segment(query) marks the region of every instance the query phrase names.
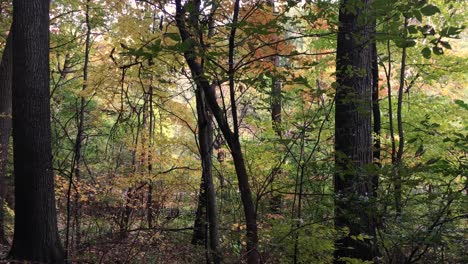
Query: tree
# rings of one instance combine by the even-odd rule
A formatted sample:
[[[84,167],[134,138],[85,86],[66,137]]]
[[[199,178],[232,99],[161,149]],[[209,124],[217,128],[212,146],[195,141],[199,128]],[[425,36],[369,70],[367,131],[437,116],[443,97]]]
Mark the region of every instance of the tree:
[[[372,260],[375,254],[372,242],[375,232],[372,222],[371,212],[373,187],[371,168],[373,155],[372,148],[371,120],[372,114],[372,47],[371,42],[373,29],[372,28],[373,23],[369,13],[372,0],[363,0],[356,3],[344,0],[340,2],[338,39],[336,61],[337,81],[336,94],[335,130],[335,164],[336,170],[334,178],[335,198],[335,228],[347,228],[349,233],[336,242],[335,263],[343,263],[346,258],[355,258],[365,260]]]
[[[8,36],[5,48],[2,57],[0,68],[0,243],[2,244],[6,243],[4,224],[4,203],[6,192],[6,183],[5,179],[7,171],[8,149],[12,123],[11,114],[12,110],[11,101],[12,70],[12,57],[11,32]]]
[[[222,258],[219,249],[219,230],[216,200],[216,194],[213,180],[212,163],[213,147],[214,143],[213,136],[213,124],[212,115],[206,101],[204,89],[197,84],[195,92],[197,115],[198,137],[198,143],[202,169],[202,177],[200,185],[200,191],[192,241],[192,244],[209,244],[211,252],[212,259],[214,263],[221,263]],[[214,20],[210,19],[208,27],[208,38],[212,37],[214,32]],[[198,13],[192,16],[192,25],[198,25]],[[215,3],[213,1],[212,6],[211,17],[216,8]],[[196,9],[200,11],[200,2],[196,1],[197,5]],[[213,88],[210,92],[215,93]]]
[[[76,111],[77,119],[77,132],[74,149],[74,157],[71,168],[72,172],[70,175],[67,199],[67,220],[66,231],[65,250],[67,258],[71,249],[71,248],[79,246],[81,239],[80,214],[80,207],[79,194],[78,190],[74,196],[73,206],[71,201],[72,197],[71,192],[73,182],[79,183],[81,176],[83,153],[82,145],[85,138],[85,131],[84,126],[85,120],[86,100],[84,96],[81,96],[79,106]],[[85,7],[85,21],[86,29],[84,58],[83,73],[83,80],[82,91],[86,90],[88,86],[88,73],[89,55],[91,47],[91,25],[89,16],[90,8],[90,0],[86,0]],[[74,241],[72,247],[69,242],[70,236],[70,225],[72,206],[74,213],[73,219]],[[73,175],[74,173],[75,179],[73,180]]]
[[[16,0],[12,2],[14,7],[13,20],[13,84],[12,89],[14,160],[15,182],[15,225],[13,243],[8,259],[23,260],[50,263],[64,263],[63,251],[59,237],[57,227],[52,164],[49,98],[49,0],[22,1]]]
[[[199,202],[194,228],[194,233],[192,243],[197,244],[209,242],[212,258],[214,263],[220,263],[221,257],[219,250],[219,230],[217,218],[216,199],[216,195],[213,182],[212,165],[213,139],[213,127],[211,115],[207,107],[203,89],[197,86],[195,93],[197,105],[199,148],[202,164],[202,178],[200,187]]]
[[[240,7],[240,0],[235,1],[232,21],[232,25],[229,32],[228,49],[228,69],[227,73],[229,82],[229,88],[233,128],[232,131],[226,113],[221,108],[218,103],[215,95],[201,65],[197,60],[196,49],[196,44],[199,40],[194,39],[189,32],[195,25],[188,23],[185,18],[186,9],[182,4],[180,0],[176,1],[176,14],[175,19],[180,34],[181,40],[190,46],[184,49],[184,56],[191,71],[192,76],[196,84],[202,88],[205,94],[206,101],[230,149],[233,160],[238,182],[245,217],[247,236],[247,263],[260,263],[260,255],[258,251],[258,234],[255,205],[254,204],[248,176],[240,141],[239,124],[236,102],[235,91],[235,71],[234,67],[235,39]],[[215,86],[220,83],[214,82]]]

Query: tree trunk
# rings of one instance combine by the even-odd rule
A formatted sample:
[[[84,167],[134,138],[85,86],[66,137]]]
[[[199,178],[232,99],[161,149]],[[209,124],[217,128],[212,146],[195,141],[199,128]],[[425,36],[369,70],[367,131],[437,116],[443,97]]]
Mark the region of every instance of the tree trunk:
[[[83,142],[85,138],[84,129],[84,125],[86,102],[85,98],[82,96],[80,96],[80,103],[78,111],[78,115],[77,134],[75,145],[75,158],[76,162],[74,170],[75,174],[75,182],[78,184],[81,179],[82,175],[81,173],[82,169],[82,159],[83,153],[82,148]],[[83,80],[82,91],[86,90],[88,86],[88,72],[89,58],[91,38],[91,26],[89,17],[89,13],[90,9],[89,4],[90,0],[87,0],[85,8],[85,23],[87,30],[86,30],[84,62],[83,71]],[[74,241],[72,251],[74,248],[78,248],[81,242],[81,219],[80,193],[77,191],[74,197]]]
[[[402,185],[401,172],[402,162],[404,150],[404,136],[402,116],[402,107],[404,84],[405,80],[406,60],[406,46],[402,48],[402,55],[400,71],[399,86],[398,92],[397,111],[397,126],[399,139],[399,143],[398,150],[396,154],[395,165],[395,187],[394,185],[395,201],[396,215],[401,217],[402,211]],[[404,31],[405,33],[408,26],[408,18],[405,18],[404,23]]]
[[[12,47],[11,42],[12,36],[11,32],[8,36],[5,48],[2,57],[0,68],[0,244],[6,244],[7,240],[5,236],[4,209],[4,205],[7,187],[6,186],[6,180],[8,156],[8,150],[9,140],[11,132],[12,122],[11,116],[12,112],[11,100],[12,70]]]
[[[203,89],[207,103],[218,124],[219,127],[230,149],[234,164],[244,211],[244,215],[246,224],[247,238],[246,256],[248,264],[260,263],[261,259],[258,250],[258,233],[256,219],[256,213],[248,178],[248,176],[244,161],[239,138],[236,108],[233,85],[234,78],[233,65],[233,52],[234,44],[232,39],[235,34],[235,25],[231,29],[229,44],[229,70],[229,76],[231,107],[233,117],[234,131],[231,130],[228,121],[224,112],[218,104],[212,88],[204,74],[203,68],[196,59],[195,48],[195,41],[189,33],[185,19],[185,11],[180,0],[176,0],[176,22],[182,41],[191,46],[184,51],[184,56],[191,71],[195,83]],[[239,11],[239,0],[235,2],[234,17],[235,22]]]
[[[8,259],[24,261],[22,260],[49,263],[64,263],[64,256],[58,233],[54,192],[54,177],[52,167],[49,85],[49,0],[13,0],[13,31],[13,84],[12,91],[15,188],[15,223],[13,243]]]
[[[192,243],[197,244],[203,244],[208,241],[207,235],[209,230],[209,247],[211,251],[211,256],[214,263],[221,263],[221,256],[219,250],[219,229],[217,217],[216,195],[213,181],[212,166],[213,142],[213,126],[210,112],[206,105],[204,93],[201,87],[197,87],[196,94],[197,110],[199,134],[199,148],[202,164],[202,179],[200,187],[199,204],[197,211],[197,218],[195,222]]]
[[[277,53],[273,58],[273,65],[275,70],[273,74],[272,81],[271,93],[270,98],[270,103],[272,123],[272,127],[277,136],[281,138],[282,136],[281,121],[282,123],[282,99],[281,95],[282,85],[281,81],[278,75],[278,69],[280,65],[280,57]],[[270,209],[272,213],[279,213],[281,208],[282,200],[282,196],[278,193],[272,192],[270,199]],[[272,173],[271,186],[272,190],[274,184],[275,176],[283,174],[281,168],[279,168]],[[275,10],[275,0],[269,0],[267,3],[271,9],[271,11],[276,17],[277,13]],[[276,34],[273,37],[272,42],[277,43],[279,38]],[[275,52],[279,52],[277,44]]]
[[[374,140],[373,151],[373,159],[377,169],[381,167],[380,155],[381,143],[380,137],[381,135],[381,116],[379,100],[379,73],[377,57],[377,47],[375,39],[372,44],[372,105],[373,127],[373,131],[375,136]],[[373,193],[374,197],[377,197],[377,191],[379,179],[378,171],[373,178]]]
[[[363,260],[372,260],[375,254],[372,240],[365,236],[376,236],[372,220],[372,205],[369,201],[373,192],[372,175],[368,169],[372,162],[372,132],[371,121],[372,111],[371,107],[372,103],[372,49],[369,42],[372,38],[372,24],[364,19],[368,14],[372,0],[362,0],[358,2],[363,6],[352,5],[357,12],[352,12],[347,5],[352,4],[347,0],[343,0],[340,4],[338,42],[336,62],[337,78],[335,124],[335,162],[336,170],[334,179],[335,195],[335,225],[336,229],[348,228],[349,234],[336,241],[335,263],[344,263],[343,258],[355,258]],[[356,239],[360,234],[364,239]]]

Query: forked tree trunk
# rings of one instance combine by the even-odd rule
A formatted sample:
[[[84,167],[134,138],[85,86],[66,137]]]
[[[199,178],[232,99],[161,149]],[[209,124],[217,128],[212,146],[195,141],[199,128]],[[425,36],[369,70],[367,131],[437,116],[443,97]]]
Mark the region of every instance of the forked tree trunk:
[[[249,264],[259,263],[261,260],[258,250],[258,235],[255,206],[253,200],[247,172],[239,138],[234,88],[233,53],[234,45],[233,40],[235,33],[235,22],[230,34],[229,45],[229,69],[229,79],[231,106],[234,131],[231,130],[225,113],[218,104],[214,93],[211,89],[211,86],[204,74],[203,68],[196,58],[195,47],[196,42],[189,33],[192,25],[187,26],[185,16],[186,12],[180,0],[176,0],[176,22],[182,41],[190,45],[184,52],[184,56],[191,71],[195,83],[203,89],[207,103],[221,130],[231,152],[237,177],[240,194],[243,206],[246,225],[247,236],[246,259]],[[240,1],[236,0],[234,11],[234,21],[237,21],[237,14],[238,16]]]
[[[12,43],[14,48],[13,53],[13,83],[12,92],[15,189],[15,223],[13,243],[8,258],[14,260],[24,260],[45,263],[64,263],[64,256],[58,233],[54,192],[54,183],[52,166],[49,85],[49,0],[13,0],[13,36]]]

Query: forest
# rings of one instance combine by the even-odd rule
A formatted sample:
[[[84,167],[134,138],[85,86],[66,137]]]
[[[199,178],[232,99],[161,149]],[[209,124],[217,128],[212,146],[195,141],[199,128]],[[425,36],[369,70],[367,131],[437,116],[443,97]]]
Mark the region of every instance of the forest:
[[[465,28],[468,4],[461,0],[55,0],[0,0],[0,263],[249,263],[314,263],[355,264],[468,263],[468,32]]]

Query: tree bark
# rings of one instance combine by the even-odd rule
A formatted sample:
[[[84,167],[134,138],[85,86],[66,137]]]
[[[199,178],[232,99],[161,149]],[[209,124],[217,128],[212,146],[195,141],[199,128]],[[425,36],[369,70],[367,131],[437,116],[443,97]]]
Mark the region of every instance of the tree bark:
[[[13,243],[8,258],[13,260],[49,263],[64,263],[64,255],[58,234],[54,192],[54,182],[52,166],[49,85],[49,0],[13,0],[13,36],[12,43],[14,48],[13,53],[13,80],[12,93],[14,160],[15,184],[15,223]]]
[[[232,68],[233,64],[233,38],[235,30],[231,27],[229,50],[229,59],[230,69],[228,74],[229,76],[231,104],[231,108],[233,116],[234,131],[231,130],[225,114],[217,102],[215,94],[212,91],[211,86],[205,76],[201,64],[196,60],[197,56],[195,53],[195,46],[197,42],[189,33],[184,16],[185,11],[180,0],[176,0],[176,22],[182,41],[191,47],[184,50],[184,56],[191,71],[195,83],[203,89],[207,103],[218,124],[219,127],[230,149],[233,159],[243,206],[247,233],[247,240],[246,255],[248,264],[260,263],[261,259],[258,250],[258,235],[255,206],[253,200],[241,147],[238,130],[238,124],[233,87],[234,73]],[[239,8],[239,1],[236,1],[234,12],[234,21],[236,21]]]
[[[373,192],[372,174],[369,170],[369,165],[372,165],[372,129],[371,125],[372,107],[372,49],[370,43],[373,31],[372,27],[373,23],[367,18],[372,0],[360,0],[361,7],[346,0],[342,0],[340,4],[338,42],[336,60],[337,79],[335,123],[335,162],[336,170],[334,179],[335,195],[335,225],[337,229],[348,228],[349,234],[336,241],[335,263],[344,263],[344,258],[355,258],[363,260],[372,260],[375,255],[372,239],[366,236],[376,236],[372,220],[372,205],[369,201]],[[355,12],[348,7],[351,3]],[[356,238],[363,235],[362,239]]]
[[[206,105],[205,97],[202,88],[197,86],[196,91],[197,110],[199,134],[199,148],[202,164],[202,179],[200,187],[199,204],[197,211],[197,218],[195,222],[192,243],[197,244],[203,244],[208,242],[207,234],[209,233],[209,247],[211,251],[211,257],[214,263],[221,263],[221,255],[219,249],[219,229],[217,217],[216,195],[214,187],[212,169],[213,141],[213,127],[210,112]]]
[[[402,162],[404,150],[404,135],[402,119],[402,104],[403,98],[405,77],[407,49],[405,45],[402,49],[402,55],[400,71],[399,84],[398,94],[397,109],[397,126],[399,139],[399,143],[398,150],[396,154],[395,165],[395,187],[394,185],[395,201],[396,215],[401,217],[402,211],[402,185],[401,172]],[[408,18],[404,18],[404,32],[406,32],[408,25]]]
[[[377,49],[376,41],[374,40],[372,44],[372,106],[373,128],[373,132],[375,136],[374,140],[373,151],[373,158],[376,169],[381,167],[381,138],[380,140],[381,132],[381,114],[379,100],[379,76]],[[379,176],[378,172],[373,175],[373,193],[374,197],[377,197],[377,191],[379,180]]]
[[[5,46],[0,66],[0,244],[6,244],[7,240],[5,235],[4,210],[4,205],[7,188],[6,185],[6,180],[8,157],[8,148],[12,125],[12,100],[11,96],[12,74],[12,47],[11,38],[12,34],[10,33],[7,38],[6,46]]]
[[[74,168],[71,169],[74,171],[75,178],[74,183],[78,184],[82,176],[81,172],[82,158],[82,145],[85,137],[84,132],[84,125],[86,102],[84,97],[80,95],[79,102],[80,100],[79,107],[77,110],[77,134],[75,144],[75,151],[74,155],[75,161]],[[73,201],[73,237],[71,246],[67,244],[66,252],[68,257],[68,250],[72,251],[76,248],[78,248],[81,242],[81,224],[80,193],[76,189]],[[86,90],[88,86],[88,71],[91,36],[91,26],[89,16],[90,7],[89,6],[90,0],[87,0],[85,6],[85,23],[86,27],[85,48],[83,71],[83,80],[82,91]],[[69,181],[73,182],[72,176]]]

